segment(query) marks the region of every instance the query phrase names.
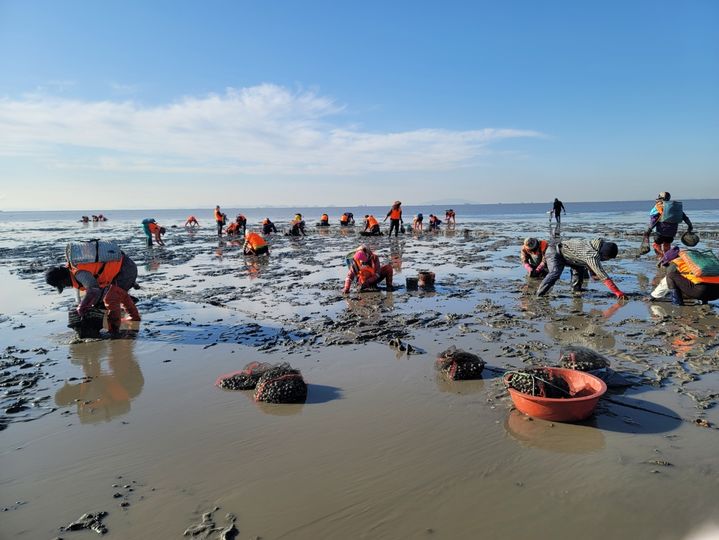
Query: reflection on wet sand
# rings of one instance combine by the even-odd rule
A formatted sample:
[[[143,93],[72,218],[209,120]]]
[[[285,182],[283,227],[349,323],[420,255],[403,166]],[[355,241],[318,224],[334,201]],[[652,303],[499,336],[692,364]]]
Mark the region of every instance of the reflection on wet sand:
[[[485,385],[486,385],[485,381],[481,379],[473,380],[453,381],[446,376],[440,373],[435,373],[435,380],[436,386],[439,392],[466,395],[477,394],[486,390]]]
[[[603,449],[605,445],[605,437],[601,430],[597,429],[593,420],[575,424],[543,421],[526,416],[513,408],[507,415],[504,425],[506,431],[511,437],[525,446],[533,447],[561,454],[581,454],[594,452]]]
[[[144,384],[144,379],[139,365],[135,358],[134,351],[135,341],[131,339],[117,339],[113,340],[101,340],[70,345],[71,362],[75,365],[81,366],[83,371],[83,380],[77,383],[68,381],[55,393],[55,401],[58,406],[65,407],[76,404],[78,417],[82,423],[90,423],[106,421],[129,412],[131,400],[140,395]]]
[[[597,350],[606,350],[613,349],[616,344],[614,333],[609,329],[602,326],[602,322],[623,306],[619,303],[613,304],[610,308],[604,311],[597,309],[591,309],[585,313],[584,308],[584,300],[580,297],[573,297],[571,307],[568,315],[562,315],[560,310],[547,306],[547,309],[550,313],[550,322],[545,323],[544,328],[546,334],[560,344],[574,344]]]

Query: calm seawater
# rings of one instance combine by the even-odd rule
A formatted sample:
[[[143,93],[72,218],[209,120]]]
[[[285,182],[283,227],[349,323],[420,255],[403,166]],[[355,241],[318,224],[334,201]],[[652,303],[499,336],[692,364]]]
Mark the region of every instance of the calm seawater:
[[[103,214],[112,222],[138,222],[147,217],[153,217],[163,225],[182,224],[189,215],[194,215],[203,224],[212,224],[214,208],[189,209],[121,210],[88,209],[73,211],[48,211],[0,212],[0,223],[23,222],[77,222],[82,215]],[[336,223],[343,211],[353,212],[356,220],[368,213],[382,219],[390,208],[386,206],[308,207],[289,208],[285,207],[242,208],[222,207],[230,220],[238,213],[243,213],[251,224],[256,223],[267,217],[279,223],[290,221],[296,212],[300,212],[308,223],[318,220],[323,211],[329,214],[331,223]],[[653,207],[653,200],[641,201],[591,202],[578,202],[564,203],[568,213],[562,220],[586,222],[610,220],[617,222],[640,224],[646,222],[649,210]],[[531,221],[548,219],[547,213],[551,207],[551,202],[543,203],[527,203],[460,205],[454,206],[458,222],[475,222],[505,220],[526,220]],[[719,220],[719,199],[684,200],[684,210],[692,221],[701,222]],[[426,218],[433,213],[443,219],[448,206],[403,206],[403,215],[408,223],[417,212],[422,212]]]

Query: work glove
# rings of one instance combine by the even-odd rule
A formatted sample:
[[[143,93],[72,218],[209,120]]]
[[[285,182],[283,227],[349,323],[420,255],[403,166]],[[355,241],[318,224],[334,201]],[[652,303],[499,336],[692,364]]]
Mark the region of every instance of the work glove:
[[[607,278],[603,283],[617,298],[621,299],[625,299],[626,295],[616,286],[611,278]]]

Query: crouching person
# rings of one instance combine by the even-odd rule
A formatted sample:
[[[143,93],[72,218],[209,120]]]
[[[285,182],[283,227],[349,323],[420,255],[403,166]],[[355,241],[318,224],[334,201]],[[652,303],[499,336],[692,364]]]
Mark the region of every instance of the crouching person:
[[[584,280],[590,273],[594,279],[602,282],[617,298],[623,299],[627,296],[618,288],[602,267],[601,262],[616,258],[618,251],[617,245],[612,242],[607,242],[600,238],[590,240],[572,239],[556,244],[549,244],[545,255],[548,269],[548,273],[538,287],[537,296],[544,296],[560,278],[565,266],[569,266],[571,270],[571,284],[573,292],[581,292]]]
[[[46,282],[57,289],[60,294],[67,286],[86,292],[76,309],[81,319],[94,307],[102,302],[107,310],[108,328],[111,334],[117,334],[120,329],[122,307],[133,321],[140,321],[141,317],[132,298],[127,292],[135,285],[138,272],[136,264],[113,242],[93,240],[95,241],[70,243],[66,248],[67,265],[49,268],[45,273]]]
[[[254,232],[246,231],[245,240],[243,251],[244,255],[269,255],[269,250],[266,240],[259,234]]]
[[[533,278],[543,278],[547,273],[545,254],[548,246],[548,242],[543,240],[541,241],[535,238],[530,237],[525,239],[520,254],[520,259],[529,276]]]
[[[360,290],[365,290],[376,287],[381,281],[386,280],[387,289],[391,289],[393,277],[393,269],[391,264],[381,265],[378,256],[374,253],[365,245],[360,245],[349,260],[349,269],[344,283],[343,293],[348,294],[352,284],[356,279],[360,285]]]
[[[719,261],[713,253],[688,250],[681,250],[677,245],[666,251],[659,264],[667,267],[667,273],[656,288],[651,293],[652,298],[657,299],[669,294],[674,305],[684,305],[684,298],[698,300],[702,305],[719,298]]]

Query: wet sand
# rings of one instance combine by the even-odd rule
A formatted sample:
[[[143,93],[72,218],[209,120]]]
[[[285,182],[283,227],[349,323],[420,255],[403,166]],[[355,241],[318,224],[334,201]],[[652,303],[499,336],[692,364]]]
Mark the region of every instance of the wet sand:
[[[360,242],[354,231],[310,229],[308,238],[274,237],[268,262],[246,260],[235,242],[218,242],[206,228],[193,235],[171,228],[166,248],[144,249],[133,224],[111,224],[91,230],[97,237],[116,238],[141,268],[140,310],[144,318],[134,338],[70,344],[74,335],[64,326],[72,294],[57,295],[42,284],[42,268],[62,257],[62,242],[83,236],[82,226],[59,224],[24,242],[13,236],[0,245],[4,308],[0,321],[4,367],[3,409],[23,398],[22,411],[3,414],[0,444],[0,502],[3,538],[91,538],[94,531],[59,532],[84,513],[105,511],[109,538],[177,538],[212,509],[219,526],[228,512],[237,516],[238,538],[577,538],[681,538],[707,521],[719,519],[718,397],[719,323],[715,305],[680,308],[641,301],[660,275],[651,258],[634,259],[640,227],[603,227],[602,236],[617,240],[625,255],[606,266],[621,289],[638,294],[621,305],[598,283],[577,299],[570,294],[566,275],[547,300],[537,302],[517,260],[519,242],[530,233],[542,236],[543,226],[534,221],[497,224],[489,221],[435,234],[371,239],[370,245],[395,266],[397,285],[424,268],[437,273],[437,290],[340,294],[344,255]],[[501,370],[557,363],[562,343],[588,346],[605,354],[634,386],[610,392],[590,421],[574,425],[529,420],[514,410],[501,382]],[[213,386],[215,378],[253,361],[287,362],[302,370],[310,390],[305,405],[255,404],[250,392],[226,392]],[[452,344],[479,355],[488,363],[481,381],[448,382],[433,370],[435,355]],[[568,223],[563,235],[592,237],[599,228]],[[410,344],[422,354],[405,355],[387,345],[393,337]],[[702,246],[717,249],[717,239],[708,235]],[[704,223],[701,230],[717,233],[719,224]]]

